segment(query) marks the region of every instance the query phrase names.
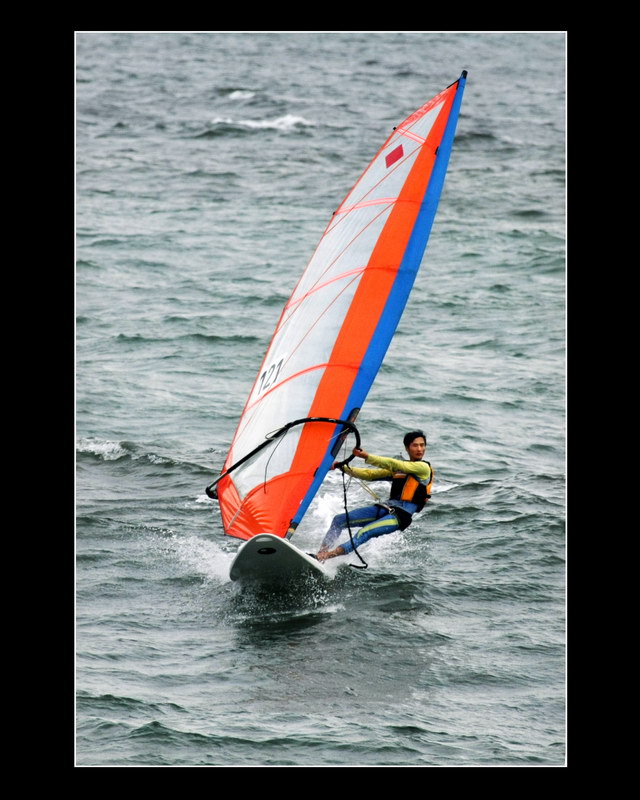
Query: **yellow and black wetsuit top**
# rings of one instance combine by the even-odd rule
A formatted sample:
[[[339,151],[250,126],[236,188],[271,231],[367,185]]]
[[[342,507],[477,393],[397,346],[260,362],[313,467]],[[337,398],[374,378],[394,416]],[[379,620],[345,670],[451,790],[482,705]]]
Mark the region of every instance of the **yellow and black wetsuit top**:
[[[389,505],[404,512],[398,515],[399,522],[402,530],[410,524],[412,515],[421,511],[429,498],[433,481],[434,471],[429,462],[423,461],[408,461],[377,456],[370,454],[365,461],[378,469],[370,469],[344,466],[343,471],[365,481],[384,481],[391,482]]]

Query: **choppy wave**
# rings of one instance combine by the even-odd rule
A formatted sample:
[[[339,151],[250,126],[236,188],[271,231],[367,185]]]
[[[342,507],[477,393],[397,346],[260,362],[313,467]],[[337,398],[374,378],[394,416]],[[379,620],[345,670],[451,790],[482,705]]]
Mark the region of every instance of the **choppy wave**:
[[[160,454],[130,441],[113,441],[96,439],[89,437],[81,437],[76,444],[76,451],[78,455],[92,458],[98,461],[108,462],[129,461],[171,467],[208,474],[205,468],[192,462]]]
[[[207,130],[193,134],[194,138],[214,138],[220,136],[273,130],[282,133],[302,132],[306,129],[317,127],[315,123],[295,114],[288,114],[272,119],[255,120],[251,119],[235,119],[231,117],[215,117],[209,123]]]
[[[78,453],[92,455],[106,461],[117,460],[124,457],[130,457],[133,453],[124,443],[118,442],[97,440],[85,438],[82,438],[77,442],[76,449]]]

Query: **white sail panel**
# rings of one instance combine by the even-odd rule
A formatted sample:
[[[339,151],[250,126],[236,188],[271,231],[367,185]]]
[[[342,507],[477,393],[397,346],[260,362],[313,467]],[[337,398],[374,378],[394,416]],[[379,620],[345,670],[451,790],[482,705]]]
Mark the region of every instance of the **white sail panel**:
[[[442,101],[433,108],[423,117],[411,125],[410,132],[419,137],[420,141],[407,137],[398,129],[394,132],[340,207],[332,226],[339,223],[341,214],[362,203],[383,200],[387,198],[397,198],[434,123],[442,109]],[[401,145],[402,151],[397,158],[394,154]]]
[[[357,289],[362,274],[358,273],[344,276],[306,295],[294,308],[287,312],[275,334],[263,366],[253,389],[230,456],[235,462],[255,448],[264,437],[264,432],[277,429],[290,420],[307,416],[312,399],[334,346],[339,330],[337,320],[343,319]],[[285,470],[290,466],[283,450],[279,447],[271,463],[273,470]]]

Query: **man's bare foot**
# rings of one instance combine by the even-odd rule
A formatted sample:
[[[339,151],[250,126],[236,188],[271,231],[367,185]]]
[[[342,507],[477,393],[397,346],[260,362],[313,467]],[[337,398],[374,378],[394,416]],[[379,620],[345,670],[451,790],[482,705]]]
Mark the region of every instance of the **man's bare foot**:
[[[323,561],[331,558],[339,556],[344,554],[344,549],[340,546],[332,551],[322,550],[317,553],[316,557],[319,561]]]

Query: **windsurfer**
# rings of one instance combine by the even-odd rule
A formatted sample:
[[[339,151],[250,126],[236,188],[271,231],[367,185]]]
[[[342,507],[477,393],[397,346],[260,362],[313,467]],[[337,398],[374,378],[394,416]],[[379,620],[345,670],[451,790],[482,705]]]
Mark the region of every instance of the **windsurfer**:
[[[427,445],[425,434],[420,429],[405,434],[403,441],[409,457],[408,461],[377,456],[357,448],[352,453],[377,469],[339,467],[343,472],[365,481],[383,481],[392,482],[389,500],[350,511],[336,516],[325,536],[316,557],[321,561],[350,553],[370,539],[404,529],[411,523],[413,515],[421,511],[430,495],[434,471],[429,463],[423,460]],[[361,527],[356,537],[334,549],[330,549],[345,528],[350,526]],[[339,464],[333,463],[332,470]]]

